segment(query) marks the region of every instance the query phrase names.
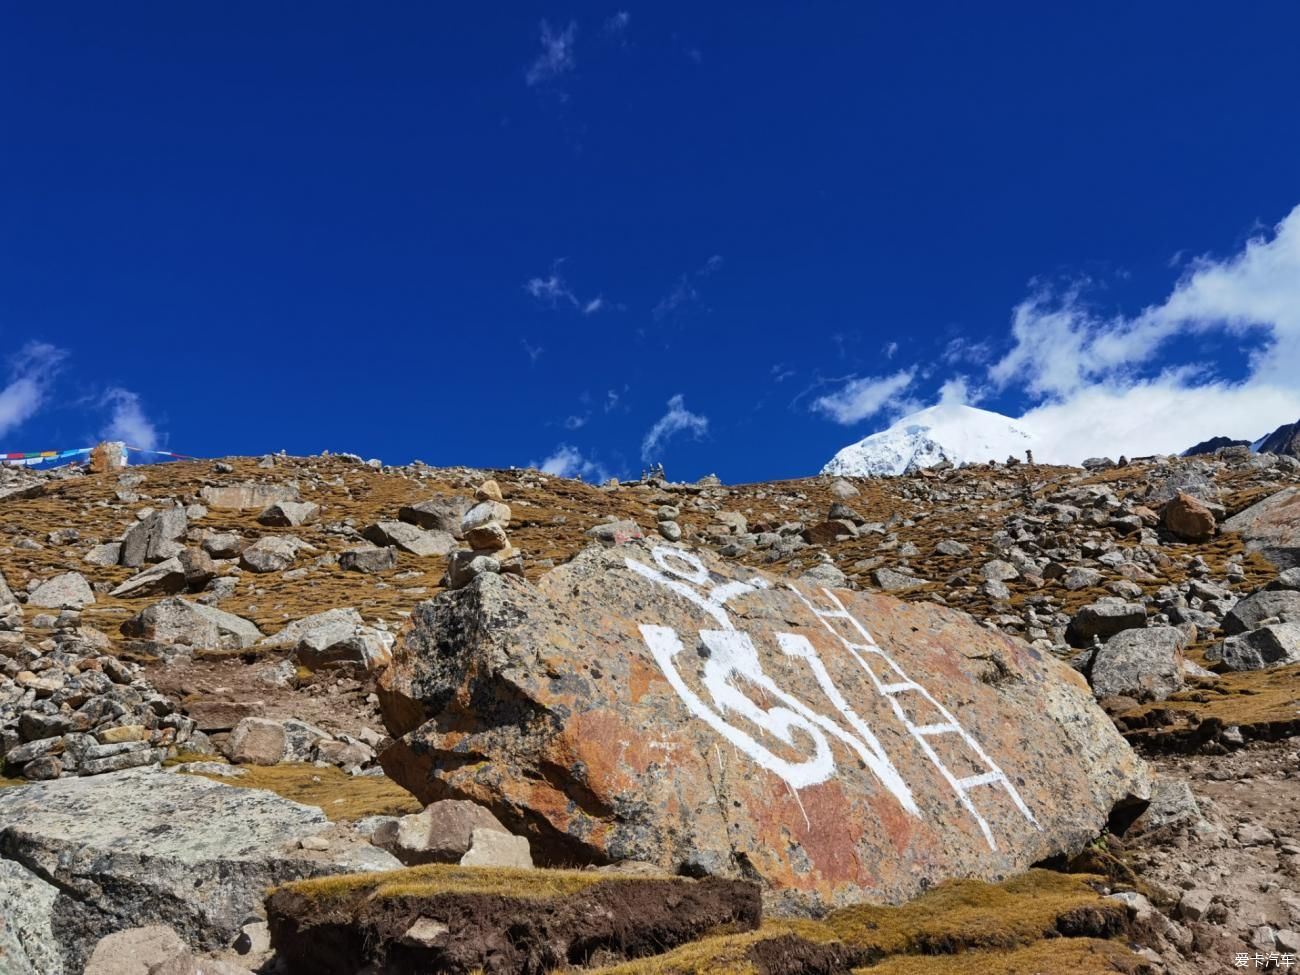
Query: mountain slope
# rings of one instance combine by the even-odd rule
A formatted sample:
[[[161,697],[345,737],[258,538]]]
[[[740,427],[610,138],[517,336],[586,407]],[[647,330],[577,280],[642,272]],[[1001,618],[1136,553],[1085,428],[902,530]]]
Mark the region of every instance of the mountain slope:
[[[992,412],[968,406],[942,404],[905,416],[888,428],[840,450],[822,470],[823,474],[862,476],[899,475],[946,461],[956,465],[1006,459],[1011,456],[1023,459],[1025,451],[1035,449],[1037,437],[1017,420]]]
[[[1282,425],[1274,431],[1252,445],[1252,450],[1261,453],[1270,453],[1295,457],[1300,457],[1300,420],[1295,423]]]

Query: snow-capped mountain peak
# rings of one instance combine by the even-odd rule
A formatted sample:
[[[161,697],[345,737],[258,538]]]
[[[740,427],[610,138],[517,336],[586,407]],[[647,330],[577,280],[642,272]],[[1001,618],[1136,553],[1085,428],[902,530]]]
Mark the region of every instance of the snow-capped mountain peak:
[[[1023,459],[1026,449],[1034,450],[1037,438],[1021,422],[997,413],[963,405],[940,404],[903,417],[887,429],[869,436],[840,450],[822,470],[824,474],[858,476],[898,475],[946,461],[956,465],[1006,459],[1011,456]]]

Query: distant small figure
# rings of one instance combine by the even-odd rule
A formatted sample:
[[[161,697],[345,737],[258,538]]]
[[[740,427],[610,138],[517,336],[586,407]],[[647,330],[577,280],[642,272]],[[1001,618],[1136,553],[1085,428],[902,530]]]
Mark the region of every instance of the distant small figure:
[[[1027,448],[1025,452],[1026,456],[1026,463],[1031,466],[1034,464],[1033,450]]]

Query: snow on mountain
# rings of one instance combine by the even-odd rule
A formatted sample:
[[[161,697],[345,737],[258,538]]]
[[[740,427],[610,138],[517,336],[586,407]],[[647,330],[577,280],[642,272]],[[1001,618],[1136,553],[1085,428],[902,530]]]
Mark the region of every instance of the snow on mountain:
[[[946,461],[955,465],[1005,460],[1009,457],[1024,459],[1026,449],[1035,450],[1038,438],[1019,421],[996,413],[964,405],[940,404],[903,417],[888,428],[840,450],[822,470],[823,474],[858,476],[899,475]]]

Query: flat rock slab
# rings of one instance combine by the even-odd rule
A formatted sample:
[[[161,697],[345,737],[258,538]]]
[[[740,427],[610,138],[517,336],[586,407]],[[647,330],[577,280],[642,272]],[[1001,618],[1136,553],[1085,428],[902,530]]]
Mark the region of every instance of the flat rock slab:
[[[592,872],[494,870],[429,865],[372,877],[292,884],[273,891],[266,903],[273,947],[290,970],[333,975],[351,975],[371,964],[391,975],[442,972],[534,973],[584,964],[594,956],[625,958],[663,952],[725,925],[738,932],[756,929],[761,916],[761,900],[757,884],[739,881],[640,877],[632,879]]]
[[[203,502],[210,507],[224,509],[263,509],[276,502],[296,502],[300,499],[297,487],[291,484],[255,482],[247,482],[238,484],[203,487],[199,493]]]
[[[1259,552],[1282,570],[1300,566],[1300,488],[1287,488],[1238,513],[1223,523],[1223,530],[1239,532],[1247,549]]]
[[[467,798],[487,805],[511,831],[528,835],[539,863],[645,861],[675,873],[759,879],[773,909],[816,910],[864,899],[900,902],[949,877],[1002,878],[1055,854],[1075,852],[1098,835],[1115,804],[1148,794],[1148,773],[1092,698],[1085,681],[1063,663],[950,609],[775,579],[683,548],[641,542],[605,549],[594,546],[531,585],[518,578],[487,576],[418,606],[379,685],[386,723],[397,741],[381,758],[386,772],[422,799]]]
[[[87,778],[69,778],[0,790],[0,856],[59,888],[50,912],[54,946],[67,971],[80,971],[97,940],[115,931],[150,924],[168,924],[193,947],[209,949],[229,945],[249,916],[259,912],[265,888],[286,881],[324,874],[399,866],[388,854],[371,847],[346,847],[326,858],[313,858],[291,847],[300,839],[331,828],[320,809],[292,802],[269,792],[232,787],[204,778],[144,768]]]

